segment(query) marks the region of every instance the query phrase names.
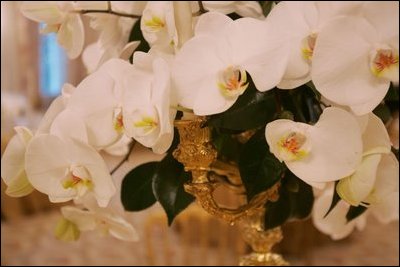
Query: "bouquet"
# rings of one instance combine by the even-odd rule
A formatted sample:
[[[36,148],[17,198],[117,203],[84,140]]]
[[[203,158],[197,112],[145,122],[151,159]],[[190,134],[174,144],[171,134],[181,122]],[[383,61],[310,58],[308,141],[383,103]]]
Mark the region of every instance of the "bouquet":
[[[176,121],[201,119],[203,126],[212,130],[212,144],[218,153],[218,159],[237,166],[249,201],[275,186],[280,198],[265,203],[265,229],[271,229],[293,219],[302,219],[312,216],[316,228],[336,239],[344,238],[355,228],[362,228],[370,214],[385,224],[398,219],[399,179],[398,149],[399,7],[397,2],[295,2],[251,1],[143,2],[78,1],[74,2],[23,2],[20,9],[27,18],[43,24],[42,33],[53,33],[70,58],[82,57],[89,74],[78,86],[64,84],[61,95],[52,102],[36,131],[21,127],[15,127],[16,134],[9,143],[2,158],[1,176],[7,186],[8,196],[22,197],[36,190],[48,195],[50,202],[65,202],[73,200],[74,205],[61,207],[63,218],[56,227],[56,236],[63,240],[77,240],[81,231],[96,230],[127,241],[137,240],[137,234],[128,221],[111,209],[109,203],[114,198],[120,199],[126,211],[139,211],[159,202],[167,214],[169,223],[195,199],[184,190],[184,184],[193,177],[172,154],[179,144],[179,133],[173,128]],[[103,155],[125,156],[121,164],[128,158],[137,142],[162,156],[162,160],[145,163],[127,172],[119,193],[112,175],[117,170],[108,168]],[[100,33],[98,41],[84,48],[83,16],[90,18],[90,26]],[[391,139],[387,129],[397,128],[397,136]]]

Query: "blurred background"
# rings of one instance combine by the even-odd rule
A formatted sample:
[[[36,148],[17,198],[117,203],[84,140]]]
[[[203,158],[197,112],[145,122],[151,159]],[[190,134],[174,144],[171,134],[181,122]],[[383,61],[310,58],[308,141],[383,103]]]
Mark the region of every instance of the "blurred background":
[[[160,207],[156,205],[145,211],[126,215],[138,231],[141,241],[134,243],[128,243],[109,237],[100,237],[94,233],[84,233],[79,241],[72,243],[63,243],[55,239],[53,234],[55,225],[60,216],[59,209],[60,205],[51,204],[47,197],[37,192],[19,199],[11,198],[4,194],[5,188],[2,180],[1,190],[1,265],[236,265],[239,256],[250,250],[242,240],[237,229],[208,215],[194,204],[180,214],[171,228],[167,227],[166,217]],[[18,2],[1,1],[1,152],[14,134],[13,127],[17,125],[26,126],[34,130],[51,101],[58,95],[63,84],[68,82],[76,86],[87,74],[80,58],[71,61],[57,44],[55,34],[39,35],[39,25],[23,17],[18,9]],[[399,265],[399,222],[383,226],[371,218],[364,232],[356,232],[344,240],[334,242],[316,230],[310,220],[290,223],[283,228],[285,239],[276,249],[281,253],[294,265]],[[126,172],[139,163],[137,157],[128,161],[115,175],[119,183]],[[85,36],[87,44],[94,42],[97,36],[86,21]],[[137,147],[141,162],[154,159],[143,148]]]

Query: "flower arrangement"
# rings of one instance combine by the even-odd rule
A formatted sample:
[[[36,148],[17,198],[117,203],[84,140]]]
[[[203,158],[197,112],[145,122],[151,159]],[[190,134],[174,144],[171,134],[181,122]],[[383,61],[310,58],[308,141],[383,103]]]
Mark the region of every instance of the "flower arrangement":
[[[65,83],[61,95],[53,101],[35,133],[24,127],[15,127],[16,134],[9,143],[2,158],[1,176],[8,187],[6,192],[9,196],[22,197],[36,190],[48,195],[50,202],[74,201],[75,206],[61,207],[63,218],[57,226],[56,236],[63,240],[77,240],[81,231],[97,230],[131,242],[138,237],[132,226],[108,207],[111,199],[119,196],[126,211],[141,211],[160,201],[171,225],[176,215],[193,202],[194,198],[184,191],[184,183],[191,180],[191,174],[171,155],[179,143],[178,133],[174,128],[174,121],[195,119],[200,115],[212,130],[212,141],[220,160],[237,164],[248,200],[279,184],[279,199],[265,203],[265,229],[273,228],[295,218],[302,219],[312,215],[315,226],[335,239],[344,238],[355,228],[363,227],[368,213],[385,223],[398,219],[399,179],[398,140],[390,140],[385,124],[398,123],[391,115],[398,110],[399,52],[399,7],[397,2],[298,2],[248,1],[148,2],[79,1],[75,2],[23,2],[20,10],[28,18],[45,24],[42,33],[56,32],[58,41],[71,58],[82,57],[89,74],[77,87]],[[161,161],[143,164],[131,170],[123,180],[121,192],[117,192],[112,175],[116,171],[108,168],[102,155],[129,156],[135,143],[139,143],[156,153],[165,155]],[[98,42],[84,48],[84,32],[82,16],[90,17],[90,26],[100,33]]]

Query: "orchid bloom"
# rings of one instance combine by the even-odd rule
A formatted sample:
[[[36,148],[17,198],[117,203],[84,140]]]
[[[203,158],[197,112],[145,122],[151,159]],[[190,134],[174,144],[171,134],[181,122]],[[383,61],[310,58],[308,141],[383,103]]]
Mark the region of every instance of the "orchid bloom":
[[[338,108],[331,107],[325,109],[321,115],[318,122],[314,125],[307,124],[284,119],[276,120],[266,125],[266,139],[271,152],[281,161],[285,162],[286,166],[298,177],[311,185],[338,180],[353,173],[357,167],[361,160],[362,150],[361,132],[356,119],[353,115],[346,111]]]
[[[85,143],[81,140],[73,138],[65,138],[52,134],[41,134],[32,139],[28,145],[25,156],[25,167],[28,178],[33,187],[39,191],[49,196],[50,201],[55,202],[64,202],[82,197],[89,193],[94,193],[100,207],[105,207],[115,193],[115,187],[106,165],[101,157],[95,149]],[[75,127],[81,123],[77,119],[74,123],[69,115],[68,119],[75,128],[75,132],[85,128],[82,121],[80,128]]]
[[[173,1],[149,1],[146,6],[143,12],[143,15],[141,19],[141,28],[143,36],[150,45],[152,47],[156,46],[157,48],[162,50],[168,53],[173,54],[178,43],[177,36],[174,13]]]
[[[236,13],[243,17],[250,17],[259,19],[263,19],[264,17],[260,4],[256,1],[203,1],[204,8],[209,11],[213,11],[218,12],[225,14]],[[196,1],[193,5],[193,10],[194,12],[198,10],[198,4]]]
[[[135,52],[133,60],[133,70],[130,72],[125,81],[125,95],[123,123],[127,135],[133,138],[146,147],[151,147],[155,153],[164,153],[171,146],[174,131],[173,126],[173,121],[177,112],[170,107],[174,105],[174,99],[171,98],[170,87],[170,74],[169,67],[166,61],[161,58],[158,58],[149,53]]]
[[[74,10],[72,2],[39,1],[29,2],[31,1],[26,1],[21,4],[21,11],[26,17],[37,22],[41,22],[46,24],[45,28],[42,29],[41,33],[49,33],[53,32],[57,33],[57,40],[60,45],[66,49],[68,56],[72,59],[76,58],[81,54],[84,44],[84,30],[81,18],[79,14],[72,12]]]
[[[25,156],[26,148],[30,141],[34,138],[34,134],[26,127],[15,127],[16,134],[10,141],[2,157],[2,167],[1,176],[8,187],[6,190],[6,194],[13,197],[21,197],[30,194],[34,189],[27,178],[25,170]],[[74,88],[71,84],[64,84],[61,95],[54,100],[44,115],[40,123],[36,132],[36,135],[43,133],[49,133],[52,124],[57,115],[63,111],[71,93],[73,92]]]
[[[326,98],[338,104],[348,106],[355,114],[360,115],[369,113],[382,101],[388,90],[391,82],[397,84],[399,79],[399,30],[398,26],[399,18],[398,2],[383,1],[381,2],[365,2],[362,7],[360,16],[346,16],[330,21],[319,35],[313,58],[312,79],[318,91]]]
[[[118,239],[126,241],[138,241],[138,234],[130,223],[121,216],[117,215],[109,209],[97,207],[96,205],[83,203],[86,210],[71,206],[65,206],[60,209],[65,221],[66,220],[73,225],[70,229],[75,229],[75,232],[96,230],[100,235],[105,235],[109,234]],[[62,231],[58,230],[58,233],[56,230],[56,236],[62,235]],[[75,234],[73,239],[75,240],[80,236]],[[64,233],[64,239],[66,237]]]
[[[98,69],[101,65],[110,59],[113,58],[129,59],[133,52],[138,46],[140,42],[138,41],[129,42],[129,39],[132,28],[137,21],[135,18],[119,17],[112,14],[98,13],[89,13],[88,15],[91,19],[90,26],[100,33],[98,41],[95,43],[88,45],[83,52],[83,61],[89,73],[91,73]],[[146,1],[134,1],[130,2],[118,1],[111,1],[111,10],[128,14],[141,15],[146,4]],[[92,2],[81,4],[77,1],[77,5],[82,9],[90,9],[107,10],[107,1],[101,1],[97,4],[92,4]]]
[[[129,60],[133,53],[139,45],[141,43],[138,41],[130,42],[123,47],[122,50],[117,48],[105,49],[102,48],[99,42],[93,43],[86,47],[82,54],[82,60],[85,66],[88,73],[90,74],[97,70],[102,65],[107,61],[113,58],[119,58],[123,60]]]
[[[311,65],[315,47],[319,35],[322,31],[327,22],[339,16],[354,13],[360,4],[349,2],[326,2],[312,1],[308,2],[294,1],[283,1],[276,5],[266,19],[266,23],[271,25],[279,29],[282,36],[286,36],[287,42],[291,45],[289,61],[282,81],[276,86],[281,89],[292,89],[306,83],[311,80]]]
[[[354,206],[361,205],[374,208],[377,212],[383,213],[378,219],[382,221],[390,221],[393,216],[398,216],[398,204],[395,208],[395,200],[399,193],[398,183],[399,177],[399,167],[397,159],[391,152],[391,146],[389,136],[385,127],[381,120],[375,115],[371,113],[369,116],[368,123],[363,134],[363,146],[364,148],[362,161],[353,174],[340,180],[336,188],[338,195],[348,203]],[[375,206],[380,206],[379,210]]]
[[[325,216],[329,208],[332,201],[333,193],[333,189],[331,185],[330,187],[326,188],[320,196],[316,198],[313,209],[312,216],[313,223],[316,228],[323,233],[329,235],[332,239],[337,240],[342,239],[349,235],[355,228],[359,230],[363,230],[366,224],[366,214],[363,214],[349,222],[347,222],[346,215],[349,209],[350,205],[343,201],[339,201],[335,207],[330,212],[325,218]]]
[[[119,141],[122,137],[124,133],[123,116],[123,97],[124,91],[123,84],[123,80],[132,67],[128,62],[118,59],[111,59],[101,66],[99,70],[90,75],[81,82],[71,96],[67,106],[72,112],[81,116],[84,121],[87,131],[89,144],[98,150],[105,149]]]
[[[15,127],[16,134],[10,141],[2,157],[1,162],[1,176],[6,185],[7,185],[6,194],[12,197],[21,197],[30,194],[34,189],[28,180],[26,175],[25,168],[25,157],[26,147],[29,143],[33,136],[32,132],[28,129],[24,127]]]
[[[233,105],[238,98],[248,88],[248,78],[246,74],[250,74],[258,90],[263,91],[271,89],[279,83],[286,67],[287,53],[287,47],[280,38],[276,38],[276,29],[271,28],[262,21],[250,18],[244,18],[234,21],[222,14],[214,12],[209,12],[200,16],[195,29],[195,37],[186,42],[176,56],[173,65],[173,79],[178,95],[179,104],[194,111],[195,115],[209,115],[223,112]]]

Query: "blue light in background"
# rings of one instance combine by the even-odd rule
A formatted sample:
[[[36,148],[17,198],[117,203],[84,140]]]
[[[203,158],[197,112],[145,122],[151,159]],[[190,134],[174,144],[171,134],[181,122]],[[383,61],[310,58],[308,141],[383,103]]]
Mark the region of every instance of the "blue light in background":
[[[58,45],[57,40],[57,35],[54,33],[49,33],[51,34],[40,35],[40,52],[39,56],[40,72],[40,87],[41,93],[43,97],[54,97],[58,96],[61,92],[62,85],[66,82],[67,70],[67,58],[63,48]]]

